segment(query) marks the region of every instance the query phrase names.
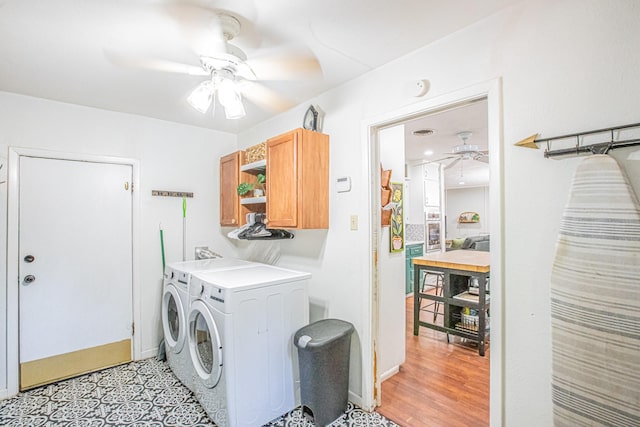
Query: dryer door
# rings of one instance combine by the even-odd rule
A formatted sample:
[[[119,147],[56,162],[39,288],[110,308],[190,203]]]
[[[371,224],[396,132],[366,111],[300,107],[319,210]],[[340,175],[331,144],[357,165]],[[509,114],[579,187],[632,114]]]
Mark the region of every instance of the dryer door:
[[[197,300],[190,306],[189,321],[189,347],[192,363],[196,371],[206,387],[211,388],[215,387],[220,380],[222,373],[223,360],[222,359],[222,347],[217,325],[209,308],[201,300]]]
[[[169,349],[174,353],[179,353],[182,349],[184,345],[186,334],[186,316],[183,307],[183,303],[178,290],[173,284],[169,283],[165,287],[162,303],[162,321],[165,341]]]

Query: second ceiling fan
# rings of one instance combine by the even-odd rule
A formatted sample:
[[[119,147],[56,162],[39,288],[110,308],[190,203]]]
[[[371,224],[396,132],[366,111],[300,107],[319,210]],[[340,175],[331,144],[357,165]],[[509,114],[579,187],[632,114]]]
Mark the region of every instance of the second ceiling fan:
[[[451,155],[431,162],[439,163],[446,160],[455,159],[443,168],[448,170],[461,161],[468,160],[476,160],[485,163],[489,163],[488,150],[480,150],[477,145],[467,143],[468,139],[472,136],[472,132],[468,131],[458,132],[457,136],[462,142],[462,144],[454,146],[451,153],[445,153]]]

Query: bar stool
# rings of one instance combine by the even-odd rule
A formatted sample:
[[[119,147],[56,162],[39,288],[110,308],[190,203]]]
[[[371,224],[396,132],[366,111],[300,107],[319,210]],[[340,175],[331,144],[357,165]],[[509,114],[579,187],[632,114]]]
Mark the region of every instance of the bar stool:
[[[443,296],[444,272],[424,270],[421,272],[423,273],[421,289],[421,294],[431,290],[435,289],[434,296]],[[435,323],[439,314],[440,302],[421,298],[420,305],[420,310],[423,311],[433,313],[433,323]],[[425,304],[421,304],[425,300],[429,302]],[[430,283],[435,279],[435,283]]]

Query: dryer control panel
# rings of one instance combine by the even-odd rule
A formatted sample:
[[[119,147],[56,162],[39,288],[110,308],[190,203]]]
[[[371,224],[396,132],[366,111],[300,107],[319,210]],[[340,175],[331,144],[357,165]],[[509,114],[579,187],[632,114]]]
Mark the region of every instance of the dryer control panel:
[[[222,288],[212,285],[208,283],[204,282],[203,285],[202,299],[208,304],[212,306],[220,309],[224,306],[226,298],[226,290]]]

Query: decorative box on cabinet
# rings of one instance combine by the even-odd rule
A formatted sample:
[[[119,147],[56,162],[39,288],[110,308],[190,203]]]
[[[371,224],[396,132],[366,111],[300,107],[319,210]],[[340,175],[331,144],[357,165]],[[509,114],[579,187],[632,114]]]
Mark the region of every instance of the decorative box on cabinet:
[[[328,195],[329,189],[329,135],[300,128],[267,140],[266,152],[267,162],[266,168],[268,201],[266,205],[267,220],[269,228],[326,229],[329,225]]]

